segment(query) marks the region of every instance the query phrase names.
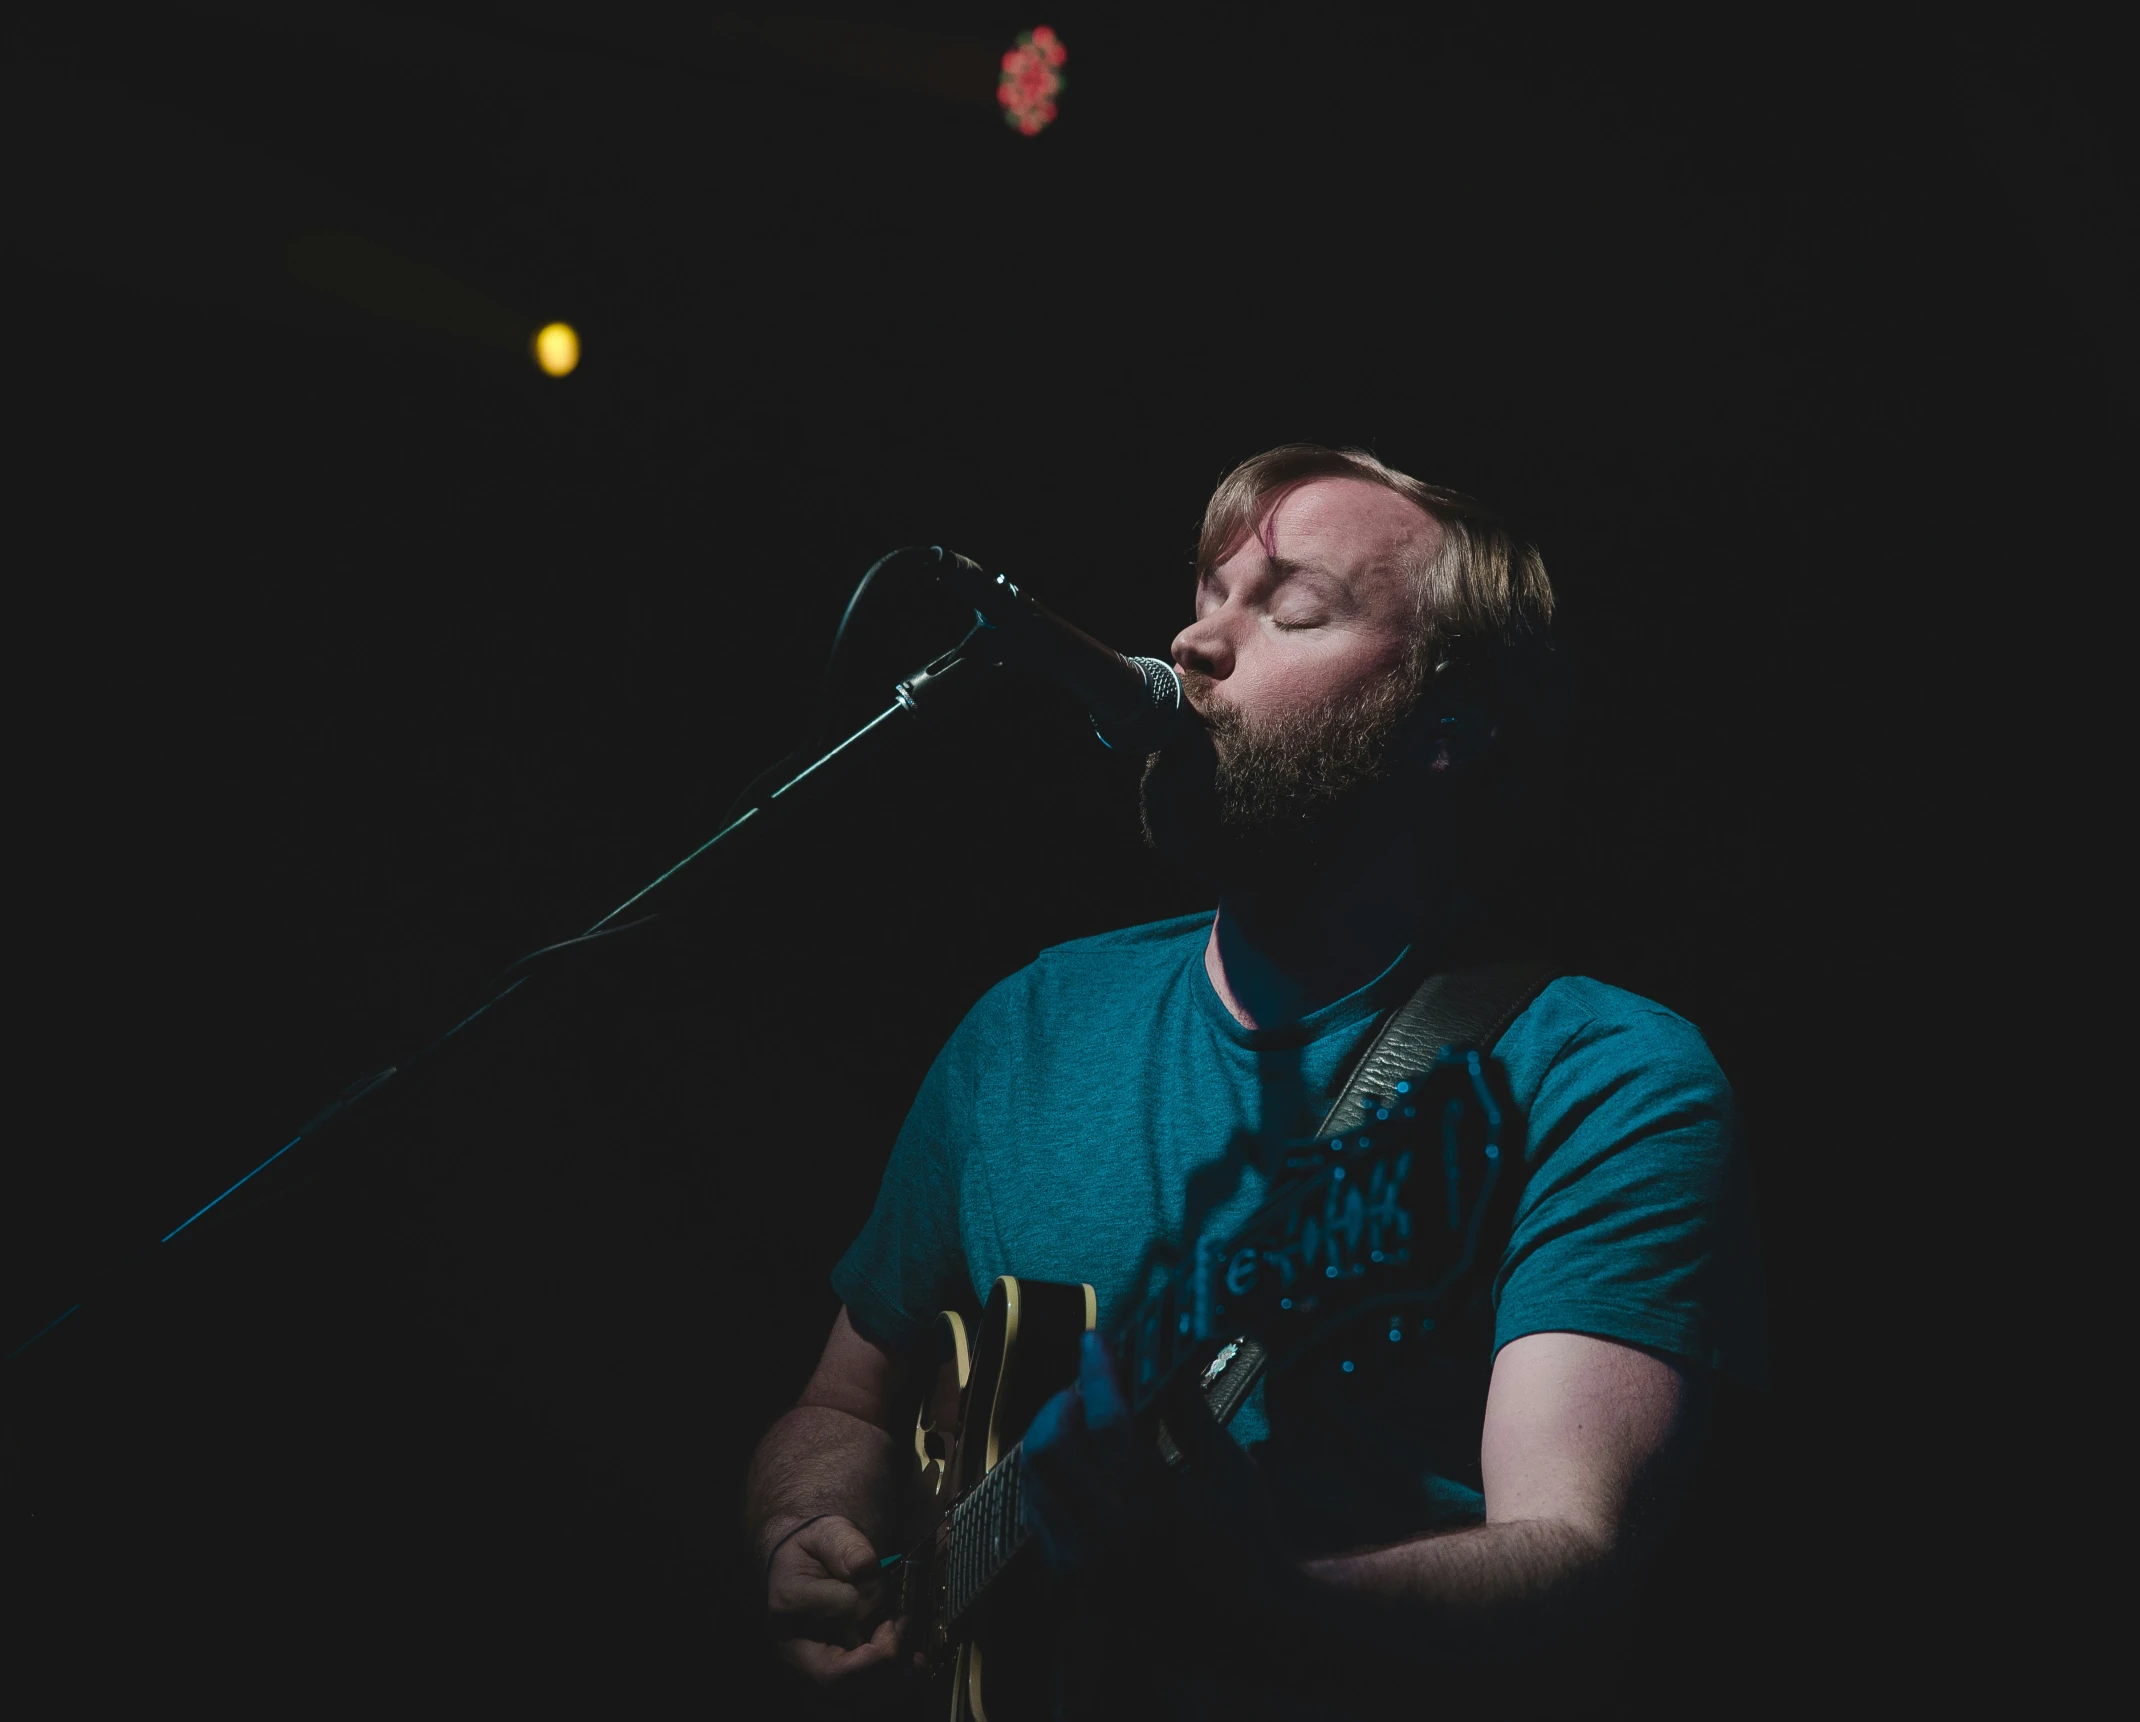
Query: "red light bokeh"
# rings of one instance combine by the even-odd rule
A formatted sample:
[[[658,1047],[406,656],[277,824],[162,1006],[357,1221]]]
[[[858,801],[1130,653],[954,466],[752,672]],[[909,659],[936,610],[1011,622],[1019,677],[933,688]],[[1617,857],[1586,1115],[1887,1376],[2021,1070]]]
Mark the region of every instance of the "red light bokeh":
[[[1008,126],[1026,136],[1036,135],[1058,116],[1056,100],[1067,83],[1059,70],[1067,58],[1066,48],[1050,27],[1043,25],[1020,34],[1015,45],[1003,55],[997,93]]]

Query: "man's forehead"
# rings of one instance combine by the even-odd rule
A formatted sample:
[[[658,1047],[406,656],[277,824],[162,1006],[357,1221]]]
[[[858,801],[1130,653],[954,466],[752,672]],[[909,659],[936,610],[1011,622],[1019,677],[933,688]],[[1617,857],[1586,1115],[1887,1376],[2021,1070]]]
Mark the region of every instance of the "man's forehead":
[[[1424,543],[1431,554],[1441,535],[1440,524],[1412,501],[1385,487],[1359,478],[1329,477],[1309,481],[1285,491],[1265,513],[1257,531],[1240,549],[1259,549],[1278,562],[1312,561],[1338,572],[1376,565]]]

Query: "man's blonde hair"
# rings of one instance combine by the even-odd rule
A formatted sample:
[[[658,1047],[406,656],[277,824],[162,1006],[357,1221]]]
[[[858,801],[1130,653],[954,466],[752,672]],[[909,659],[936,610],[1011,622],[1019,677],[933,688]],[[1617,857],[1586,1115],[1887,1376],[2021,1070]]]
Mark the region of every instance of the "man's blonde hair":
[[[1512,652],[1545,643],[1554,611],[1554,593],[1537,549],[1512,535],[1484,506],[1468,496],[1391,468],[1368,451],[1290,442],[1243,461],[1220,481],[1205,510],[1195,558],[1199,579],[1236,550],[1252,534],[1267,535],[1270,517],[1285,493],[1321,478],[1352,478],[1383,486],[1417,505],[1442,526],[1441,544],[1414,572],[1423,629],[1420,654],[1422,668],[1447,667],[1468,679],[1473,673],[1491,678]]]

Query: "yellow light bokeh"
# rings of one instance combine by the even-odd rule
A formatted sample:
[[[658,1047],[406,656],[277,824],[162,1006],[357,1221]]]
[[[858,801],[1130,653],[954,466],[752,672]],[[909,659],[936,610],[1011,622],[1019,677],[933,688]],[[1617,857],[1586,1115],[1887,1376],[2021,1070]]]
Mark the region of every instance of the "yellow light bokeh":
[[[542,371],[553,377],[563,377],[575,369],[580,359],[580,342],[577,333],[570,325],[554,321],[541,329],[532,337],[531,346],[537,364]]]

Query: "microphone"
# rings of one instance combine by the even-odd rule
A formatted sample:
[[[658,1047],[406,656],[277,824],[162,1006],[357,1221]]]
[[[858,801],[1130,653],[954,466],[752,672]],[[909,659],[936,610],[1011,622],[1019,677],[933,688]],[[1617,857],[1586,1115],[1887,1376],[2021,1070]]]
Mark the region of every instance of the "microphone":
[[[989,575],[971,559],[937,548],[936,579],[961,602],[971,606],[982,626],[993,631],[997,661],[1048,676],[1070,690],[1087,707],[1098,739],[1109,748],[1143,754],[1157,749],[1179,719],[1184,703],[1182,684],[1171,664],[1157,658],[1125,656],[1095,639],[1040,604],[1002,574]]]

